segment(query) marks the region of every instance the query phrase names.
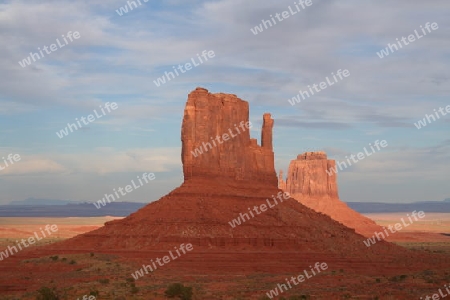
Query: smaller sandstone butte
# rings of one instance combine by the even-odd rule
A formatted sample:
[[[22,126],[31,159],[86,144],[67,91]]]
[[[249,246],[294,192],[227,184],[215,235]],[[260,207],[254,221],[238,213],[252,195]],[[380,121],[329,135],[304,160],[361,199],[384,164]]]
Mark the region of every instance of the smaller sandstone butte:
[[[268,113],[264,114],[261,138],[261,146],[257,145],[257,140],[250,138],[249,108],[248,102],[242,100],[235,95],[221,93],[213,94],[202,88],[197,88],[188,95],[184,114],[181,137],[182,143],[182,159],[185,182],[200,179],[211,179],[218,178],[239,181],[255,182],[276,187],[277,183],[274,165],[274,155],[272,143],[272,130],[274,121]]]
[[[325,214],[348,227],[355,229],[355,231],[365,236],[369,237],[373,236],[374,232],[379,232],[383,230],[380,226],[370,219],[349,208],[346,204],[339,199],[337,183],[337,174],[328,170],[335,167],[335,161],[327,159],[326,153],[322,151],[316,152],[306,152],[297,156],[297,159],[291,161],[288,171],[286,181],[284,181],[282,171],[280,171],[279,180],[279,188],[290,194],[296,200],[314,210]]]

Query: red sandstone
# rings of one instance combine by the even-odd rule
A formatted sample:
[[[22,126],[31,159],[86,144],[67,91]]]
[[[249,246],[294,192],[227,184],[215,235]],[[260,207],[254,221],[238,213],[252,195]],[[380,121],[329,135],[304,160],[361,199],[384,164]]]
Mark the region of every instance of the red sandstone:
[[[332,272],[345,271],[345,275],[330,273],[324,277],[320,276],[306,288],[315,290],[315,299],[334,299],[344,295],[341,289],[343,285],[356,295],[372,297],[371,285],[364,284],[364,291],[359,288],[353,288],[360,279],[369,276],[388,276],[413,272],[431,268],[446,270],[449,266],[446,257],[413,252],[392,244],[382,241],[368,248],[364,244],[364,237],[326,215],[315,211],[302,204],[319,199],[327,200],[315,203],[317,210],[332,208],[349,218],[355,218],[361,226],[359,215],[352,215],[338,197],[336,178],[322,173],[335,162],[328,161],[324,153],[306,154],[293,163],[289,170],[285,188],[301,201],[289,199],[234,228],[227,223],[250,208],[259,205],[279,192],[274,165],[272,145],[272,129],[274,122],[268,113],[263,116],[261,147],[246,131],[196,157],[190,152],[217,136],[222,135],[241,122],[248,122],[248,103],[233,95],[213,94],[202,88],[198,88],[188,96],[182,126],[182,158],[185,180],[182,185],[157,201],[151,203],[124,219],[108,222],[103,227],[62,242],[24,252],[10,259],[0,266],[2,274],[8,274],[8,283],[0,287],[0,291],[35,291],[44,282],[55,281],[62,287],[70,286],[72,282],[91,282],[98,279],[94,272],[61,279],[63,273],[77,274],[78,267],[60,263],[59,271],[50,265],[44,264],[34,267],[28,263],[23,271],[20,260],[26,257],[39,257],[54,254],[81,253],[113,253],[139,266],[183,243],[190,243],[195,246],[192,252],[169,264],[155,275],[166,274],[203,274],[226,274],[230,276],[264,273],[279,275],[277,282],[285,277],[286,273],[295,274],[317,261],[325,261]],[[396,299],[409,299],[416,292],[408,290],[385,293],[395,295]],[[264,283],[254,282],[260,284],[259,294],[264,294],[267,288]],[[34,272],[35,277],[31,282],[25,278]],[[234,276],[227,287],[235,286]],[[253,293],[247,299],[254,299],[258,296]],[[187,281],[194,281],[193,277],[183,277]],[[374,283],[373,277],[367,282]],[[367,226],[374,225],[367,221]],[[351,277],[355,274],[362,277]]]
[[[337,174],[333,172],[326,172],[335,167],[335,161],[328,159],[326,153],[321,150],[316,152],[306,152],[297,156],[297,159],[291,161],[289,167],[286,182],[283,178],[282,171],[280,171],[279,182],[279,188],[287,192],[296,200],[310,208],[316,211],[327,215],[348,227],[355,229],[355,231],[365,236],[369,237],[373,236],[374,232],[381,232],[383,228],[370,219],[349,208],[346,204],[339,199],[337,183]]]

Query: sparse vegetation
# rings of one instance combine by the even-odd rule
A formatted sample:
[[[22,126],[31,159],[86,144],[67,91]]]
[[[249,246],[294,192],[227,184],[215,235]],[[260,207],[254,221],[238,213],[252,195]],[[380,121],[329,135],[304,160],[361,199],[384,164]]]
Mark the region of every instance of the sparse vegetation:
[[[99,279],[98,282],[102,284],[109,284],[110,280],[106,278],[102,278],[104,279]]]
[[[395,276],[390,278],[389,281],[396,282],[404,281],[407,277],[407,275],[402,274],[404,275]]]
[[[139,292],[139,288],[138,288],[135,286],[134,285],[131,289],[131,293],[134,294],[138,293]]]
[[[38,294],[36,298],[36,300],[60,300],[60,298],[55,288],[43,287],[38,290]]]
[[[179,283],[175,283],[170,285],[169,286],[165,292],[165,294],[168,298],[172,298],[177,297],[182,300],[191,300],[193,294],[192,287],[185,287],[183,284]]]

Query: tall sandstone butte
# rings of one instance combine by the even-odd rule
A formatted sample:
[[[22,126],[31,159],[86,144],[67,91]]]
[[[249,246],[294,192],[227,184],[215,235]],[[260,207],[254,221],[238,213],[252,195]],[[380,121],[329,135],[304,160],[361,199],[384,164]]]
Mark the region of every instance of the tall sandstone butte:
[[[335,166],[335,160],[328,160],[325,152],[321,151],[315,152],[306,152],[297,156],[297,159],[291,161],[288,171],[285,191],[289,192],[292,195],[306,195],[310,197],[320,197],[339,198],[337,184],[336,175],[334,172],[329,176],[326,171]]]
[[[291,197],[303,204],[317,211],[325,214],[360,233],[365,236],[370,237],[376,232],[380,232],[384,230],[370,219],[349,208],[346,204],[339,199],[337,184],[337,173],[329,171],[335,168],[335,161],[328,159],[326,153],[322,151],[306,152],[297,156],[297,159],[291,161],[285,182],[283,178],[282,171],[280,171],[279,178],[279,188],[289,193]]]
[[[257,139],[250,139],[249,107],[248,102],[242,100],[235,95],[219,93],[214,95],[203,88],[198,88],[189,94],[184,113],[181,136],[182,144],[182,159],[185,182],[195,179],[209,179],[220,178],[235,181],[242,181],[255,182],[276,187],[277,183],[274,165],[274,155],[272,143],[272,136],[273,120],[270,114],[264,113],[260,147],[257,143]]]
[[[261,282],[263,286],[239,295],[246,299],[254,299],[267,290],[267,277],[253,276],[257,274],[273,274],[273,287],[289,273],[296,274],[310,269],[315,262],[326,262],[329,267],[327,273],[312,279],[319,288],[311,293],[322,299],[338,299],[342,294],[341,284],[353,286],[356,279],[365,287],[369,279],[362,282],[359,275],[370,276],[409,274],[423,261],[422,256],[395,245],[382,241],[368,248],[364,243],[364,238],[353,230],[333,220],[329,216],[316,212],[293,199],[287,199],[275,205],[271,198],[282,194],[276,186],[271,143],[271,130],[273,122],[268,114],[264,116],[261,148],[245,134],[240,139],[227,141],[217,152],[209,151],[195,160],[187,156],[190,150],[215,134],[221,134],[236,122],[248,120],[248,106],[233,95],[211,95],[205,90],[197,89],[189,96],[183,126],[183,161],[188,165],[184,170],[187,178],[183,184],[158,200],[150,203],[124,219],[107,222],[103,227],[61,242],[25,250],[10,258],[0,264],[1,272],[7,284],[0,285],[0,290],[21,291],[31,292],[40,288],[43,282],[53,282],[63,289],[73,284],[89,284],[104,276],[89,266],[90,262],[83,258],[85,269],[82,278],[74,273],[80,274],[77,266],[70,267],[52,263],[23,265],[23,261],[40,257],[45,261],[51,255],[94,253],[93,262],[114,259],[110,256],[96,256],[101,253],[119,255],[117,262],[130,264],[130,273],[136,270],[145,276],[152,276],[147,282],[160,282],[178,278],[198,283],[206,275],[212,278],[236,278],[236,274],[256,278],[250,284]],[[325,297],[320,297],[330,280],[335,281],[332,271],[345,269],[347,281],[327,289]],[[175,258],[168,253],[188,243],[193,245],[194,250]],[[232,170],[233,166],[242,169],[253,181],[244,181]],[[426,268],[437,265],[447,267],[446,259],[440,262],[430,259]],[[236,291],[236,279],[231,284],[219,282],[220,286]],[[216,282],[204,299],[215,299]],[[240,156],[250,157],[254,165],[241,164]],[[160,264],[156,271],[146,274],[151,262]],[[230,225],[231,220],[251,214],[239,224]],[[39,277],[40,281],[23,280],[32,273]],[[242,281],[242,290],[248,290],[248,280]],[[151,196],[152,189],[151,185],[142,188]],[[116,283],[124,276],[113,276]],[[367,291],[367,297],[373,297],[372,291]],[[259,213],[250,209],[260,207]],[[266,205],[268,197],[273,205]],[[172,258],[168,264],[165,257]],[[150,292],[162,290],[158,287]],[[258,184],[257,179],[265,180]],[[208,154],[214,154],[214,160]]]
[[[286,199],[278,188],[272,149],[272,129],[274,122],[268,113],[263,115],[261,146],[250,137],[248,129],[226,141],[207,146],[208,151],[196,156],[191,153],[217,136],[222,136],[240,124],[249,120],[248,103],[233,95],[213,94],[202,88],[198,88],[188,95],[182,126],[182,158],[185,180],[182,185],[156,201],[152,202],[124,219],[107,222],[104,227],[46,247],[54,251],[88,251],[130,253],[141,253],[142,257],[151,257],[152,252],[167,251],[183,243],[190,243],[194,245],[195,252],[186,256],[189,272],[195,268],[241,270],[264,270],[269,272],[304,269],[305,255],[312,252],[314,261],[322,256],[329,259],[354,258],[380,257],[397,253],[396,246],[383,242],[368,249],[363,242],[363,237],[327,216],[316,212],[291,198]],[[236,255],[250,253],[250,259],[236,261]],[[181,259],[172,265],[179,266]],[[254,208],[260,208],[259,214]]]

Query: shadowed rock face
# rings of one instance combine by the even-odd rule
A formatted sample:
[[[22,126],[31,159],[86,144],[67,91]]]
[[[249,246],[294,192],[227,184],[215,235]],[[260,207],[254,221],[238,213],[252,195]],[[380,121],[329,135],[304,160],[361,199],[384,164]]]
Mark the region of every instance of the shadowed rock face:
[[[212,94],[202,88],[198,88],[189,94],[184,113],[181,136],[182,144],[182,157],[184,177],[186,182],[195,179],[211,179],[218,178],[259,183],[277,187],[276,175],[274,167],[274,156],[272,144],[272,136],[273,120],[269,114],[264,114],[262,132],[262,146],[258,145],[256,139],[250,139],[250,129],[252,125],[249,121],[249,107],[248,102],[242,100],[234,95],[226,94]]]
[[[182,126],[182,158],[185,180],[182,185],[160,199],[147,205],[124,219],[106,223],[104,227],[57,244],[49,245],[51,249],[67,250],[84,249],[132,251],[168,250],[182,243],[193,243],[197,252],[221,249],[237,251],[258,251],[262,252],[291,251],[305,252],[345,255],[367,252],[362,236],[327,216],[316,212],[289,197],[275,205],[266,207],[266,211],[258,213],[254,209],[283,194],[278,188],[272,146],[272,129],[274,122],[269,114],[264,114],[260,147],[255,139],[250,139],[249,129],[245,126],[249,119],[249,104],[234,95],[209,93],[206,89],[198,88],[188,95]],[[370,255],[393,253],[395,247],[381,241],[375,250],[369,249]],[[323,161],[310,159],[310,171]],[[210,264],[216,264],[218,257],[210,256]],[[241,218],[239,224],[232,221]],[[200,148],[204,153],[194,152]],[[230,137],[225,140],[226,132]],[[255,267],[261,263],[255,261]],[[200,256],[200,263],[205,261]]]
[[[335,168],[335,160],[327,160],[327,154],[321,150],[316,152],[306,152],[297,156],[297,159],[291,161],[285,182],[283,178],[282,171],[280,171],[279,180],[279,188],[289,193],[291,197],[303,204],[317,211],[328,215],[335,220],[353,229],[360,234],[370,237],[376,232],[384,230],[370,219],[349,208],[346,204],[339,199],[337,184],[337,174],[329,171]]]
[[[248,278],[260,282],[263,289],[269,289],[265,278],[258,275],[264,273],[277,274],[281,283],[287,274],[298,274],[310,269],[315,262],[326,262],[329,266],[328,275],[320,275],[308,282],[330,292],[324,297],[315,292],[310,292],[322,299],[338,299],[342,297],[342,285],[352,286],[356,280],[366,288],[369,276],[408,274],[420,267],[428,269],[438,267],[448,271],[447,259],[432,259],[392,244],[381,241],[369,248],[364,244],[365,238],[326,215],[315,211],[291,198],[270,207],[267,200],[282,194],[276,185],[276,176],[273,168],[272,131],[273,121],[268,114],[264,115],[261,147],[257,145],[255,140],[250,139],[247,131],[195,158],[189,155],[193,149],[209,139],[225,132],[235,124],[248,120],[248,104],[233,95],[216,94],[212,95],[202,88],[190,93],[186,107],[182,131],[185,182],[167,195],[147,205],[124,219],[107,222],[104,227],[61,242],[31,249],[25,258],[43,257],[44,262],[51,255],[82,253],[109,253],[139,269],[183,244],[192,243],[194,250],[155,271],[156,283],[181,278],[198,282],[198,276],[211,275],[212,280],[219,278],[219,289],[229,288],[235,291],[237,276],[249,274]],[[23,264],[24,260],[14,256],[6,261],[8,267],[0,272],[6,279],[0,290],[24,291],[28,294],[42,286],[42,282],[70,283],[83,284],[96,281],[100,277],[93,269],[91,263],[83,258],[83,272],[78,272],[79,266],[56,263]],[[296,192],[327,197],[328,201],[315,201],[324,198],[304,197],[317,203],[338,208],[346,205],[337,199],[337,189],[323,176],[324,168],[328,163],[325,155],[300,155],[300,162],[296,162],[289,175],[303,180],[302,184],[297,186],[291,182]],[[248,292],[239,295],[246,299],[255,299],[252,294],[260,288],[248,289],[248,280],[244,280],[242,286]],[[346,276],[339,275],[339,284],[330,287],[330,282],[337,281],[330,271],[345,269]],[[43,277],[30,288],[29,274]],[[222,283],[223,273],[233,277],[232,283]],[[234,228],[229,222],[242,216],[241,224],[234,223]],[[250,211],[259,205],[261,213]],[[215,299],[210,292],[204,299]],[[18,270],[22,271],[14,277],[10,276]],[[354,277],[353,274],[364,274],[364,277]],[[261,205],[268,204],[264,213]],[[423,258],[427,259],[427,265],[423,266]],[[104,259],[96,256],[94,262]],[[354,295],[361,295],[360,291],[355,290]],[[113,276],[116,281],[124,277]],[[382,295],[396,296],[388,292]],[[149,200],[153,198],[149,189]],[[232,168],[242,168],[239,172]],[[332,185],[321,186],[325,182]],[[370,290],[367,295],[375,295]],[[397,299],[413,299],[408,297]]]

